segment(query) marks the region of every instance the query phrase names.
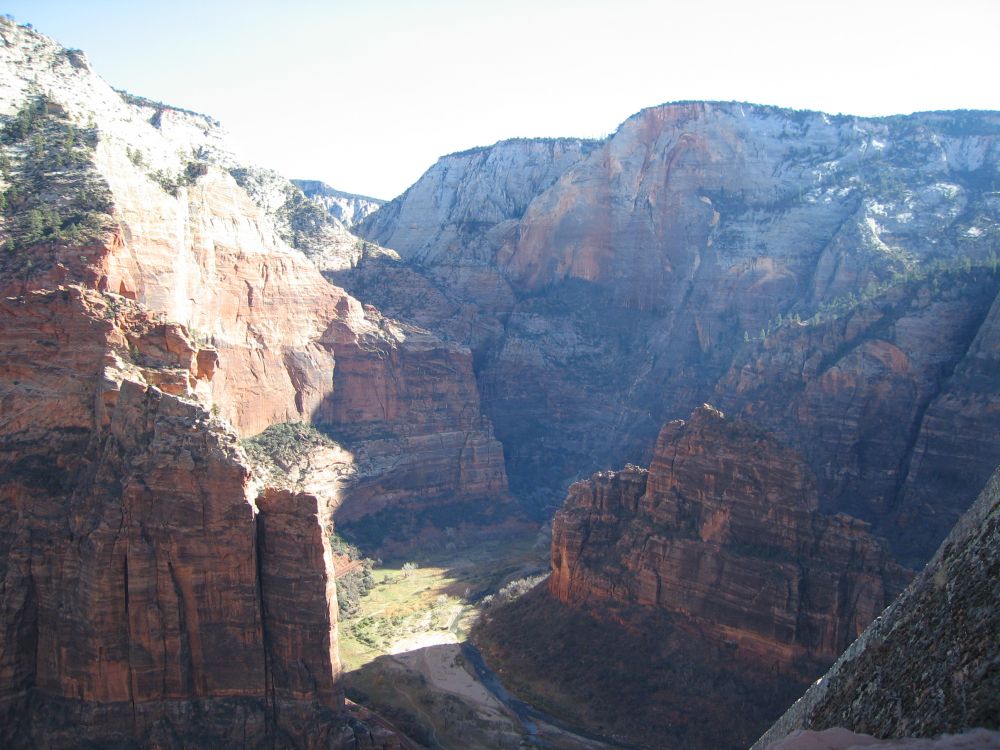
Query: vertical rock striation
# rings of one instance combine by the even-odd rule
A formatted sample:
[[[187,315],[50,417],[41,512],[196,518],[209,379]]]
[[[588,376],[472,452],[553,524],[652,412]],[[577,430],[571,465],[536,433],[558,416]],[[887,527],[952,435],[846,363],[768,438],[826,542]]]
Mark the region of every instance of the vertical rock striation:
[[[395,742],[379,730],[352,729],[338,682],[335,587],[328,535],[339,504],[355,519],[400,504],[412,513],[445,505],[451,513],[507,499],[502,451],[479,407],[469,350],[383,316],[322,278],[316,264],[345,260],[334,240],[350,236],[285,180],[242,165],[214,120],[115,91],[94,74],[84,56],[8,19],[0,21],[0,139],[5,197],[0,233],[0,530],[0,745],[15,747],[389,747]],[[250,469],[238,439],[287,421],[310,421],[343,436],[342,457],[356,481],[302,492],[269,487]]]
[[[573,485],[553,524],[551,594],[566,604],[606,601],[664,609],[732,647],[735,659],[788,672],[806,674],[814,662],[831,662],[901,589],[907,579],[903,570],[894,564],[863,522],[845,515],[827,516],[819,513],[815,481],[801,457],[749,423],[729,420],[707,405],[695,411],[690,420],[670,422],[661,431],[649,471],[630,466],[621,472],[605,472]]]
[[[295,747],[328,747],[354,741],[343,717],[343,694],[337,685],[336,608],[332,568],[321,513],[313,496],[269,491],[259,498],[235,434],[195,400],[200,354],[184,328],[161,322],[136,303],[76,286],[5,300],[0,308],[2,359],[0,395],[5,411],[0,493],[0,584],[4,590],[0,647],[0,730],[6,747],[77,747],[83,742],[127,746],[244,747],[268,740]],[[150,383],[156,380],[178,384],[178,394],[166,393]]]

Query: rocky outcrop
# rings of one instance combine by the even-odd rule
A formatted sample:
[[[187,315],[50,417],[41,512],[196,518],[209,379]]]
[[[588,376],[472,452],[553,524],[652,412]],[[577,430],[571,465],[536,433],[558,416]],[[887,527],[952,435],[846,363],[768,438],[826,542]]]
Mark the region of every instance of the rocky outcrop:
[[[983,482],[1000,458],[995,441],[949,437],[945,425],[955,420],[970,437],[996,431],[995,380],[980,366],[996,353],[972,341],[991,341],[990,308],[997,294],[995,248],[1000,210],[991,184],[1000,160],[1000,119],[989,112],[929,113],[869,120],[735,103],[688,102],[655,107],[632,116],[607,141],[548,160],[550,177],[540,181],[530,167],[542,146],[510,141],[469,155],[446,156],[407,192],[362,223],[359,233],[399,252],[404,264],[384,254],[336,277],[391,313],[472,346],[484,407],[505,446],[512,486],[529,506],[554,504],[568,482],[607,466],[647,462],[658,427],[709,399],[759,422],[805,455],[818,478],[825,510],[845,510],[873,524],[909,562],[925,561],[962,508],[936,507],[934,497],[965,497],[965,483]],[[757,359],[761,383],[811,379],[780,419],[787,401],[757,401],[733,377]],[[774,332],[817,317],[824,323],[837,318],[845,332],[834,336],[822,325],[796,344],[806,355],[784,354]],[[857,308],[876,299],[896,311],[861,322]],[[906,353],[904,372],[893,366],[889,345]],[[956,274],[966,274],[968,295],[953,290]],[[496,196],[516,195],[509,210]],[[903,304],[900,289],[918,298]],[[865,393],[851,403],[854,384]]]
[[[1000,729],[1000,715],[996,699],[1000,691],[1000,615],[998,611],[1000,556],[1000,475],[998,471],[920,575],[837,661],[834,665],[753,747],[764,750],[799,728],[819,730],[839,726],[883,738],[912,737],[935,737],[943,733],[956,734],[972,728]]]
[[[566,503],[553,521],[551,595],[568,604],[603,601],[659,608],[686,620],[711,637],[731,645],[734,658],[788,672],[806,675],[812,663],[832,661],[900,590],[907,580],[863,522],[845,515],[827,516],[819,513],[815,481],[802,458],[750,424],[728,419],[707,405],[695,411],[690,420],[670,422],[661,431],[648,472],[636,467],[598,474],[571,487]]]
[[[996,377],[1000,346],[996,342],[997,277],[990,268],[934,273],[929,278],[900,283],[822,323],[789,323],[740,352],[731,371],[716,384],[716,397],[728,410],[742,413],[799,448],[817,474],[824,509],[846,511],[869,521],[891,544],[896,557],[914,567],[923,564],[989,475],[996,443],[990,436],[1000,430],[1000,407]]]
[[[848,750],[865,747],[880,748],[893,748],[897,750],[950,750],[973,749],[992,750],[1000,746],[1000,732],[979,729],[953,735],[945,735],[939,738],[931,739],[911,738],[892,740],[880,740],[866,734],[859,734],[840,728],[835,728],[818,732],[808,731],[798,731],[781,741],[771,746],[769,750]]]
[[[290,246],[301,251],[322,271],[334,271],[352,267],[360,261],[364,244],[320,204],[306,196],[299,187],[277,172],[249,166],[239,166],[228,170],[230,174],[253,201],[263,210],[281,239]]]
[[[363,221],[368,216],[378,210],[386,201],[379,199],[341,191],[335,189],[321,181],[296,179],[292,181],[307,197],[322,207],[332,216],[348,228]]]
[[[4,591],[0,636],[1,732],[5,747],[78,747],[83,741],[115,746],[138,742],[141,746],[242,747],[272,738],[292,747],[328,747],[353,742],[339,688],[333,567],[322,519],[330,517],[313,496],[268,492],[259,497],[234,433],[195,400],[203,359],[185,328],[163,322],[136,303],[75,286],[5,300],[0,307],[2,359],[0,391],[4,414],[0,499],[0,583]],[[174,394],[156,387],[168,383]]]
[[[555,183],[570,167],[597,147],[598,142],[575,139],[514,139],[445,156],[401,196],[390,202],[364,222],[361,228],[364,236],[400,251],[405,260],[432,260],[452,255],[468,260],[477,255],[489,262],[490,239],[482,235],[503,235],[514,229],[535,197]],[[475,247],[467,247],[467,240],[475,240]]]
[[[821,513],[816,481],[803,457],[751,423],[727,418],[713,407],[701,406],[687,420],[668,423],[662,429],[648,470],[632,466],[575,483],[552,524],[551,575],[546,584],[507,606],[491,610],[473,633],[478,645],[524,697],[607,736],[648,748],[743,748],[857,636],[907,582],[908,573],[893,562],[866,523],[846,515]]]
[[[363,258],[356,268],[332,275],[333,280],[361,294],[367,294],[397,317],[428,328],[477,349],[503,334],[502,318],[514,305],[514,290],[494,259],[500,243],[514,231],[534,196],[553,185],[567,169],[597,146],[597,142],[574,139],[516,139],[445,156],[409,189],[354,228],[368,240],[398,252],[396,256],[382,253]]]

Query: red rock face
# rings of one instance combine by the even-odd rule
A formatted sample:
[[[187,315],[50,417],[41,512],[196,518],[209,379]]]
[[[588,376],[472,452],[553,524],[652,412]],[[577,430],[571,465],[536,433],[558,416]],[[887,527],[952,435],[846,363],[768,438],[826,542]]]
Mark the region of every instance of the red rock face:
[[[80,280],[127,295],[172,320],[184,321],[199,339],[214,342],[202,359],[204,397],[243,434],[253,434],[277,422],[306,420],[328,428],[362,454],[374,456],[357,493],[345,493],[345,521],[368,515],[399,501],[416,507],[437,501],[487,503],[507,500],[507,487],[502,448],[493,436],[491,423],[481,415],[469,350],[389,319],[327,282],[305,256],[282,245],[262,212],[227,174],[212,168],[178,198],[138,175],[123,154],[103,152],[122,230],[107,245],[88,249],[90,266],[79,270]],[[27,288],[44,288],[53,281],[47,273],[28,278]],[[64,248],[54,252],[67,262],[80,248]],[[8,292],[25,290],[25,280],[8,283]]]
[[[100,227],[85,243],[69,240],[36,242],[0,258],[0,294],[13,295],[75,283],[135,300],[166,320],[184,326],[202,346],[198,397],[231,422],[241,436],[253,435],[278,422],[313,421],[351,441],[350,450],[372,457],[364,486],[377,486],[382,472],[387,493],[418,508],[437,502],[480,504],[507,500],[502,449],[481,413],[468,349],[388,319],[326,280],[306,253],[287,244],[295,241],[282,201],[297,190],[281,177],[238,164],[219,125],[209,118],[122,97],[85,65],[71,65],[64,49],[33,31],[5,23],[2,62],[12,73],[0,93],[3,112],[14,112],[47,90],[45,128],[78,127],[80,141],[74,170],[62,170],[54,161],[30,167],[44,173],[64,217],[79,208],[76,193],[107,194],[100,204]],[[11,178],[34,206],[33,184],[19,149],[5,144],[12,166]],[[341,227],[331,234],[318,227],[309,251],[323,257],[329,243],[361,244]],[[412,495],[404,494],[406,482],[420,480],[420,466],[439,466],[434,487],[411,485]],[[364,492],[353,501],[347,492],[351,518],[366,515]],[[64,184],[80,185],[81,191],[58,192]],[[174,392],[181,386],[163,382],[164,391]],[[4,225],[16,228],[23,216]]]
[[[0,655],[4,746],[76,747],[84,739],[104,743],[129,738],[154,747],[173,737],[190,747],[232,746],[285,733],[300,747],[327,747],[342,740],[343,692],[337,687],[336,604],[332,561],[323,524],[330,514],[310,495],[270,491],[257,499],[234,434],[186,394],[170,395],[146,383],[143,374],[157,371],[171,381],[196,380],[199,356],[183,328],[162,325],[136,305],[73,287],[4,301],[0,307],[2,359],[0,392],[5,414],[16,418],[4,423],[0,495],[0,582],[4,590]]]
[[[220,130],[209,118],[125,99],[70,53],[30,29],[0,20],[0,63],[11,73],[0,87],[0,111],[8,115],[30,105],[45,147],[34,163],[6,138],[2,146],[19,199],[4,216],[0,268],[0,529],[0,587],[4,592],[0,622],[0,743],[7,747],[76,747],[81,743],[200,747],[277,745],[307,748],[386,745],[378,733],[355,733],[347,724],[338,673],[334,571],[327,538],[338,505],[353,519],[399,504],[415,510],[446,503],[460,509],[507,499],[502,450],[480,412],[469,350],[389,319],[327,282],[306,256],[283,241],[271,199],[242,186]],[[343,435],[347,448],[332,451],[357,481],[317,488],[318,476],[301,481],[313,491],[276,490],[252,475],[237,439],[285,421],[310,421]],[[43,236],[24,230],[28,210],[61,211]],[[269,177],[259,190],[293,190],[287,182]]]
[[[605,472],[573,485],[553,524],[552,570],[548,591],[565,603],[605,602],[665,609],[719,642],[732,644],[736,659],[798,675],[804,664],[832,661],[904,586],[908,576],[890,560],[865,523],[844,515],[826,516],[819,513],[816,483],[802,457],[748,423],[728,420],[711,407],[702,407],[687,421],[670,422],[662,430],[648,471],[631,466],[620,472]]]

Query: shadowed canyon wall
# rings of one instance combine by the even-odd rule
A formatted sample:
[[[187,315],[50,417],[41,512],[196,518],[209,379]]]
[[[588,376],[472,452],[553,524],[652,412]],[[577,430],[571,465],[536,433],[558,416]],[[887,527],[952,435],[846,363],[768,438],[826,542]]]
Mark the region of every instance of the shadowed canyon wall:
[[[820,512],[815,478],[801,455],[750,423],[726,418],[717,409],[703,405],[687,420],[670,422],[662,428],[649,470],[630,465],[618,472],[602,472],[571,486],[565,504],[552,521],[551,575],[546,584],[509,606],[488,614],[474,637],[524,694],[609,736],[649,748],[735,748],[744,747],[863,630],[907,583],[910,574],[892,561],[868,524],[844,514],[828,515]]]
[[[234,747],[287,735],[295,747],[328,747],[328,741],[352,739],[342,721],[343,695],[337,686],[336,617],[332,566],[315,496],[267,493],[255,505],[256,489],[233,431],[193,399],[193,386],[207,374],[198,368],[199,352],[184,328],[147,313],[140,305],[74,286],[5,299],[1,308],[3,358],[0,391],[5,413],[0,519],[2,525],[3,637],[0,644],[4,746],[77,747],[83,741],[106,743],[183,744],[188,747]]]
[[[997,644],[1000,622],[997,605],[1000,559],[1000,472],[994,474],[970,510],[964,515],[927,566],[898,599],[862,635],[818,682],[752,747],[763,750],[798,729],[822,730],[839,726],[883,738],[931,737],[962,732],[973,727],[1000,730],[1000,710],[995,699],[1000,691]],[[995,731],[978,738],[983,747],[997,740]]]
[[[734,103],[665,104],[636,114],[605,142],[513,141],[444,157],[411,188],[360,224],[361,234],[399,253],[371,255],[333,278],[393,313],[472,347],[483,404],[504,444],[512,486],[529,507],[557,506],[566,484],[605,467],[648,462],[658,427],[707,400],[751,418],[803,453],[817,477],[821,505],[828,511],[845,510],[869,522],[892,542],[893,552],[913,565],[927,558],[964,508],[935,507],[934,496],[972,497],[1000,459],[996,441],[981,439],[998,431],[995,317],[1000,118],[989,112],[928,113],[870,120]]]
[[[814,478],[801,457],[749,423],[726,419],[719,411],[703,405],[688,420],[668,423],[660,433],[649,470],[630,467],[620,472],[605,472],[573,485],[553,524],[551,594],[566,604],[606,600],[664,609],[697,623],[697,628],[733,645],[734,657],[788,671],[808,670],[808,661],[830,663],[901,590],[907,579],[863,522],[845,515],[825,516],[819,512]]]

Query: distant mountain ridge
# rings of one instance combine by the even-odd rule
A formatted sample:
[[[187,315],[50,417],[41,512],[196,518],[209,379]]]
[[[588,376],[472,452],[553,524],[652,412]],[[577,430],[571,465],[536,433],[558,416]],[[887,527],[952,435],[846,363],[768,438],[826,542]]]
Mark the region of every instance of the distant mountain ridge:
[[[386,201],[379,199],[337,190],[321,181],[304,179],[292,179],[292,183],[302,190],[305,195],[323,207],[339,221],[349,228],[363,221],[366,217],[379,209]]]

